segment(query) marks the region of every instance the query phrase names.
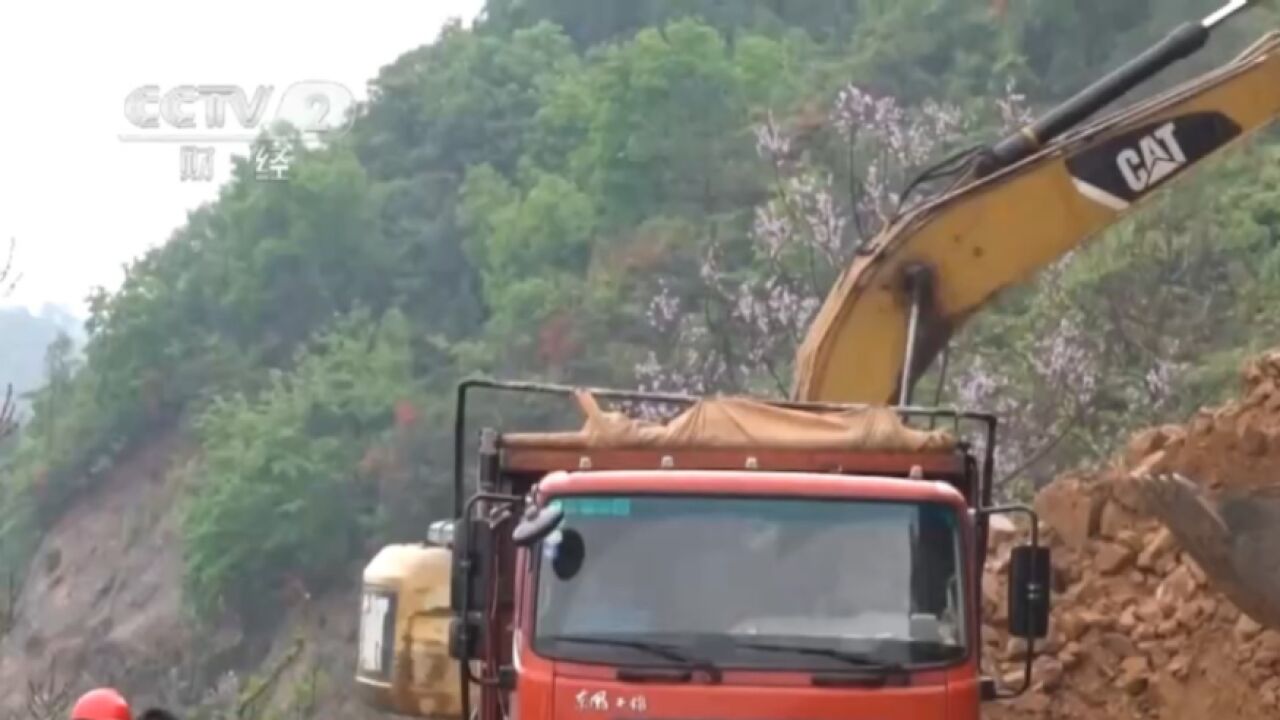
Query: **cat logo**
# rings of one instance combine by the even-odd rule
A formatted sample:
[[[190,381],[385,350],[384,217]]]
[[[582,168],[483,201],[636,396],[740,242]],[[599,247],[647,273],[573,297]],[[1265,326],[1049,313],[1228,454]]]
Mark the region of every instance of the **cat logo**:
[[[1116,156],[1116,163],[1128,187],[1135,193],[1139,193],[1173,174],[1186,163],[1186,156],[1176,136],[1174,122],[1168,122],[1158,128],[1152,133],[1141,138],[1138,148],[1125,148]]]
[[[1187,113],[1141,126],[1088,145],[1068,156],[1066,164],[1075,188],[1084,197],[1113,211],[1122,212],[1156,188],[1178,176],[1214,151],[1240,136],[1241,128],[1234,120],[1218,111]]]

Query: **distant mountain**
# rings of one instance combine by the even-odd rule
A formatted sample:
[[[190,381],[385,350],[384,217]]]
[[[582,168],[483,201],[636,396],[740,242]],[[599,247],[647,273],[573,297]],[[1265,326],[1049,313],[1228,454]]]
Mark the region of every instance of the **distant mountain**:
[[[60,307],[45,304],[37,314],[24,307],[0,308],[0,391],[7,383],[12,383],[18,395],[37,389],[45,383],[44,365],[45,351],[60,333],[67,333],[77,350],[83,346],[84,334],[82,322]]]

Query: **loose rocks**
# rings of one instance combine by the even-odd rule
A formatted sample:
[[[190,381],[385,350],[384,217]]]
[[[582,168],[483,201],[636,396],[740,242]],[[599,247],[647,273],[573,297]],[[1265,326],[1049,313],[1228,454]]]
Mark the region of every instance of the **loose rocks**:
[[[1047,717],[1104,720],[1141,717],[1168,720],[1215,715],[1247,720],[1280,718],[1280,628],[1266,628],[1213,589],[1203,570],[1180,548],[1169,530],[1143,515],[1132,478],[1135,472],[1178,472],[1204,483],[1208,490],[1280,486],[1280,350],[1258,358],[1244,370],[1243,398],[1224,407],[1200,412],[1185,426],[1166,426],[1137,433],[1112,466],[1096,475],[1070,474],[1042,489],[1034,503],[1054,552],[1056,590],[1049,639],[1037,642],[1032,689],[1019,699],[984,707],[985,718]],[[1002,526],[993,537],[984,590],[984,635],[991,641],[999,679],[1014,687],[1020,686],[1027,644],[1004,634],[1007,554],[1012,544],[1026,542],[1027,535]]]

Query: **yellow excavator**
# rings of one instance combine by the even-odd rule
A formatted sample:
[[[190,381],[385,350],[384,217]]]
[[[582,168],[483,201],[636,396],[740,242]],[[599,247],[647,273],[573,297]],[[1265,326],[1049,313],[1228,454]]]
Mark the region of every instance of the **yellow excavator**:
[[[1150,49],[1011,136],[938,169],[933,175],[955,174],[953,188],[905,213],[874,238],[838,281],[821,308],[798,353],[793,393],[797,400],[909,404],[912,387],[960,327],[1004,289],[1027,280],[1071,250],[1082,246],[1198,165],[1273,123],[1280,114],[1280,31],[1269,31],[1227,64],[1151,98],[1084,124],[1088,117],[1166,67],[1200,49],[1217,25],[1259,3],[1234,0],[1199,22],[1184,24]],[[1273,548],[1280,547],[1280,498],[1259,490],[1209,498],[1199,484],[1175,475],[1143,477],[1139,487],[1148,506],[1234,603],[1263,624],[1280,630],[1280,565]]]
[[[837,282],[808,332],[798,355],[794,389],[796,399],[884,403],[907,399],[909,389],[962,324],[1004,289],[1023,282],[1066,253],[1081,246],[1195,166],[1275,120],[1280,110],[1280,32],[1269,32],[1229,64],[1149,99],[1082,126],[1088,117],[1162,69],[1202,48],[1214,27],[1255,3],[1236,0],[1201,22],[1181,26],[1155,46],[1008,138],[924,174],[936,178],[950,172],[958,178],[950,190],[915,207],[874,237]]]
[[[937,165],[920,180],[953,179],[950,188],[904,212],[868,243],[833,288],[797,354],[793,397],[784,403],[611,392],[616,400],[685,404],[687,411],[668,425],[645,424],[598,409],[592,392],[542,385],[473,380],[459,386],[453,519],[432,525],[428,543],[387,546],[364,570],[356,685],[369,706],[407,715],[468,720],[596,715],[615,717],[978,717],[978,701],[1002,698],[1000,684],[979,676],[980,626],[966,606],[977,598],[990,515],[1034,511],[991,504],[994,416],[912,407],[912,387],[965,321],[1000,294],[1086,242],[1192,169],[1280,117],[1280,31],[1266,34],[1232,61],[1173,89],[1097,119],[1089,119],[1152,76],[1203,47],[1214,28],[1257,3],[1234,0],[1200,22],[1184,24],[1159,43],[1010,137]],[[785,509],[812,494],[839,495],[848,509],[866,501],[900,505],[905,516],[927,518],[931,536],[873,528],[887,521],[882,510],[832,523],[831,532],[865,532],[833,566],[879,561],[861,577],[923,600],[905,615],[886,615],[878,628],[838,628],[821,623],[868,621],[873,613],[804,616],[795,605],[821,590],[769,591],[803,532],[796,524],[816,507]],[[1280,628],[1280,574],[1249,571],[1255,548],[1280,534],[1280,507],[1260,498],[1232,498],[1226,506],[1201,496],[1193,483],[1152,478],[1153,507],[1229,597],[1258,620]],[[576,396],[589,420],[580,432],[538,435],[481,432],[473,494],[463,494],[466,392],[483,388]],[[655,619],[685,629],[661,642],[611,636],[607,620],[589,632],[564,632],[590,620],[567,607],[640,612],[708,597],[720,585],[704,579],[731,568],[699,566],[701,554],[680,532],[732,555],[755,553],[719,600],[694,616]],[[1031,642],[1046,635],[1049,551],[1039,546],[1033,521],[1030,545],[1018,547],[1010,564],[1009,631]],[[911,429],[911,417],[975,422],[986,429],[985,459],[947,433]],[[697,632],[751,611],[746,627],[715,632],[704,648],[695,646]],[[669,549],[628,554],[626,540],[662,516],[645,543]],[[633,589],[594,606],[570,588],[590,580],[598,592]],[[857,652],[825,642],[859,636],[881,638]],[[773,492],[777,507],[732,500],[743,492]],[[712,657],[757,668],[757,676],[730,675]],[[884,555],[873,548],[912,537],[900,555]],[[714,516],[716,532],[701,532],[696,518]],[[1033,651],[1028,651],[1023,690],[1030,686]],[[792,582],[815,582],[814,573],[799,573]],[[796,532],[787,551],[778,533]]]

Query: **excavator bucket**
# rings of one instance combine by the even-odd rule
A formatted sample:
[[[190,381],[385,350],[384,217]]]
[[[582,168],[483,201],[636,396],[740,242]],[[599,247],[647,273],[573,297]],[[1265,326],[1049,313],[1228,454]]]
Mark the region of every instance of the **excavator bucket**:
[[[1177,473],[1138,477],[1137,489],[1148,512],[1167,527],[1186,553],[1194,559],[1217,589],[1253,620],[1269,628],[1280,630],[1280,491],[1274,487],[1227,490],[1211,495],[1201,485]]]

